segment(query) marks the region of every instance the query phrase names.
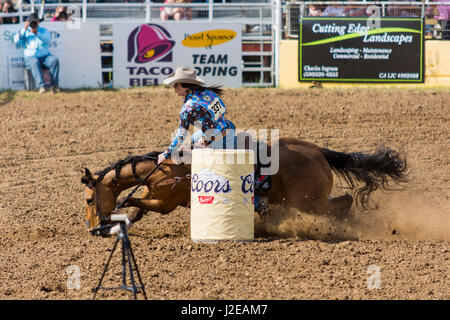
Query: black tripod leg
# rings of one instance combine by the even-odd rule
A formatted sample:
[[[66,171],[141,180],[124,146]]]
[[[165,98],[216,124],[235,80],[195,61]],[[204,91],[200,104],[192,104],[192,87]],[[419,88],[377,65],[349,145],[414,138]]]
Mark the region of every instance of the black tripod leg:
[[[135,267],[138,278],[139,281],[142,288],[142,290],[145,300],[147,300],[147,298],[144,285],[139,272],[135,258],[130,244],[130,248],[129,253],[131,256],[133,263]]]
[[[130,252],[131,248],[129,246],[127,249],[128,264],[130,272],[130,276],[132,291],[133,289],[134,299],[137,300],[137,288],[135,284],[133,272],[133,268],[132,266]]]
[[[95,300],[95,297],[97,292],[100,287],[104,277],[107,271],[107,269],[111,260],[111,259],[119,241],[119,238],[117,237],[110,255],[107,262],[105,266],[101,277],[98,285],[95,289],[94,287],[94,293],[93,300]]]
[[[122,241],[122,278],[123,288],[125,288],[127,287],[126,280],[126,262],[127,264],[126,258],[126,254],[125,241],[124,234],[121,235]]]

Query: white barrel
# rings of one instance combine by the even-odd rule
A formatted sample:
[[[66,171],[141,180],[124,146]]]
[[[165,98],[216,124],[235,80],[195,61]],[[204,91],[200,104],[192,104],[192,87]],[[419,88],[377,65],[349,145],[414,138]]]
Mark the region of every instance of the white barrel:
[[[252,150],[216,149],[194,149],[192,153],[191,178],[191,240],[196,241],[215,242],[223,240],[254,241],[254,154]]]

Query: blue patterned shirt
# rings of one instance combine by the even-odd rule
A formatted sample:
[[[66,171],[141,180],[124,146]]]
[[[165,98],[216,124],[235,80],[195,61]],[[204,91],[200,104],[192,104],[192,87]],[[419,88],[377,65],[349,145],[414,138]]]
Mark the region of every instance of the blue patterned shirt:
[[[205,137],[205,135],[207,130],[213,129],[214,135],[225,135],[227,130],[234,130],[235,128],[234,124],[225,118],[226,108],[222,100],[213,92],[209,90],[202,91],[196,91],[190,94],[185,98],[183,106],[180,113],[180,125],[176,136],[165,153],[165,158],[170,158],[170,155],[182,144],[190,126],[196,122],[201,123],[201,129]]]

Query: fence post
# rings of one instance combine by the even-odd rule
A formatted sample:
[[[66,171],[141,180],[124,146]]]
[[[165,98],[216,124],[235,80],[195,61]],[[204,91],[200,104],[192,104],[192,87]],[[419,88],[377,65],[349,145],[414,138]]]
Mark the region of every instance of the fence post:
[[[213,0],[209,0],[209,22],[212,22],[213,20]]]
[[[19,7],[18,10],[20,15],[19,18],[19,23],[21,24],[23,21],[23,4],[22,0],[19,0],[18,7]]]
[[[87,20],[87,0],[83,0],[82,7],[82,20],[84,24]]]
[[[146,7],[145,20],[146,22],[150,22],[151,20],[151,11],[150,0],[146,0],[145,3],[146,1]]]
[[[281,0],[274,0],[273,12],[275,21],[273,28],[274,36],[274,44],[273,42],[274,48],[274,63],[275,83],[275,87],[279,87],[279,73],[280,49],[279,49],[281,38],[282,33],[282,29],[281,22],[282,24],[281,8],[282,10],[281,4]]]

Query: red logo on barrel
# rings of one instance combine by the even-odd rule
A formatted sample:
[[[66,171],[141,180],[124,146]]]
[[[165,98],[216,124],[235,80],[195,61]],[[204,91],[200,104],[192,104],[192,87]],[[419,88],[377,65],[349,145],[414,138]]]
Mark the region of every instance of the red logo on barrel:
[[[214,196],[199,196],[199,200],[200,204],[212,204],[214,199]]]

